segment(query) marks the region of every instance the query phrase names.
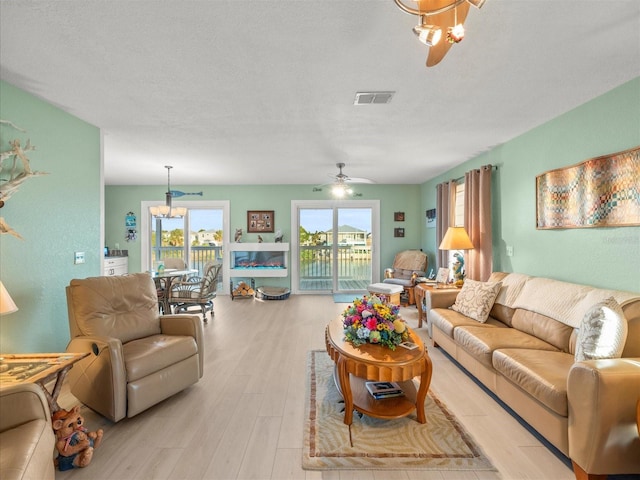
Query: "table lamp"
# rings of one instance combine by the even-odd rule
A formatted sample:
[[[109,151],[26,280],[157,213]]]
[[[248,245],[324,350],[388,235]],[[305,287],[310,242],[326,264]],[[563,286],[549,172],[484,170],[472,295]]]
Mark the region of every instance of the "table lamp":
[[[11,297],[1,281],[0,282],[0,315],[10,314],[18,310],[18,308]]]
[[[449,227],[439,247],[440,250],[460,250],[458,251],[473,249],[474,247],[464,227]],[[453,263],[452,267],[453,276],[455,280],[456,284],[463,285],[465,273],[464,268],[464,255],[461,251],[453,255],[457,261]]]

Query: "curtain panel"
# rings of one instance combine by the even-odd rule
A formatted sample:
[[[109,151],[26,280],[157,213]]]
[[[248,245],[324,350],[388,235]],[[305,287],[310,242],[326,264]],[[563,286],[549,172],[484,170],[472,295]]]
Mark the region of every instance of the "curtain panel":
[[[465,252],[465,269],[467,278],[480,281],[487,281],[492,271],[492,230],[491,193],[492,165],[485,165],[478,169],[470,171],[465,174],[465,193],[464,226],[475,248]]]
[[[436,202],[436,246],[437,252],[436,256],[438,268],[448,268],[448,251],[439,250],[438,248],[447,231],[448,227],[453,225],[454,218],[456,181],[455,179],[450,181],[441,183],[436,186],[437,195]]]

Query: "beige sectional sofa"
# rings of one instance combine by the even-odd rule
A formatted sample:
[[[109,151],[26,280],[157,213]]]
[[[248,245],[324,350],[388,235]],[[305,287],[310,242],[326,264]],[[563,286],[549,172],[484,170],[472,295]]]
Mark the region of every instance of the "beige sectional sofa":
[[[601,474],[640,474],[640,439],[637,426],[636,405],[640,396],[640,294],[602,289],[520,274],[493,273],[488,282],[502,282],[486,323],[481,323],[451,308],[432,308],[428,314],[434,345],[441,347],[552,444],[572,460],[577,478],[596,478]],[[612,296],[621,307],[627,321],[628,331],[621,358],[576,361],[575,356],[577,332],[585,315],[592,306]]]
[[[53,480],[55,476],[53,457],[55,445],[55,437],[52,427],[48,402],[41,387],[35,384],[27,383],[0,388],[0,480]]]

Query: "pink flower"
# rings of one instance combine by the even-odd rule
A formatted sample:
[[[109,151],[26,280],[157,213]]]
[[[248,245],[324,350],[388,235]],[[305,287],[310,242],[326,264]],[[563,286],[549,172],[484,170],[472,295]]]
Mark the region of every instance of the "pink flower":
[[[377,326],[377,322],[375,318],[373,317],[369,317],[366,321],[365,326],[370,330],[375,330]]]

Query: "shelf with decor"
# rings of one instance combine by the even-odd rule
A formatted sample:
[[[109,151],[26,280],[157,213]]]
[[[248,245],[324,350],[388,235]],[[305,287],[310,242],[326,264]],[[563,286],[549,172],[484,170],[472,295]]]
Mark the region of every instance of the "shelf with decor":
[[[284,277],[288,276],[288,261],[289,243],[279,243],[264,242],[262,243],[233,243],[229,245],[230,257],[230,277]]]

